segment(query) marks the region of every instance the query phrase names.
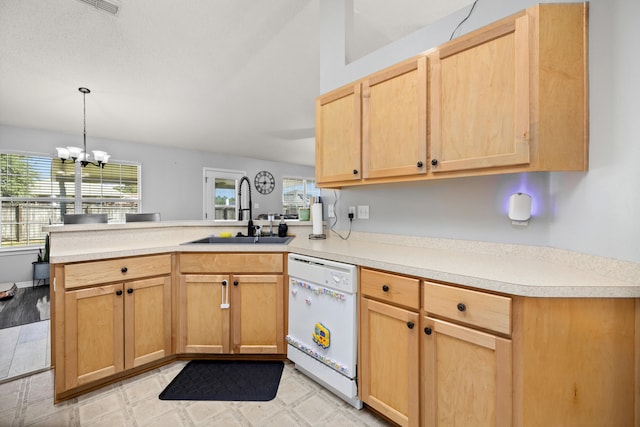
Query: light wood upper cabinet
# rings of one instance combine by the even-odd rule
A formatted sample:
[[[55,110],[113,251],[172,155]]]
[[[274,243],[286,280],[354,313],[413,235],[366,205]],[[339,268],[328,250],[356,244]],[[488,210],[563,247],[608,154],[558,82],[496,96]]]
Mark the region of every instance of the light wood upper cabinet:
[[[363,112],[362,116],[363,148],[363,166],[364,178],[400,177],[427,173],[427,149],[427,110],[427,58],[423,55],[384,70],[365,79],[362,86]]]
[[[358,181],[362,178],[361,161],[361,146],[362,142],[361,133],[361,83],[357,83],[338,89],[316,99],[316,183],[321,184],[346,181]]]
[[[318,187],[335,187],[379,183],[533,171],[584,171],[588,169],[588,31],[587,27],[588,3],[537,5],[463,36],[316,99],[316,178]]]
[[[430,157],[433,174],[445,174],[449,172],[478,170],[470,174],[515,171],[587,170],[587,50],[586,3],[536,6],[445,44],[430,54]]]
[[[524,15],[507,23],[486,29],[472,38],[453,42],[438,50],[431,57],[431,156],[433,172],[529,164],[529,107],[528,16]]]

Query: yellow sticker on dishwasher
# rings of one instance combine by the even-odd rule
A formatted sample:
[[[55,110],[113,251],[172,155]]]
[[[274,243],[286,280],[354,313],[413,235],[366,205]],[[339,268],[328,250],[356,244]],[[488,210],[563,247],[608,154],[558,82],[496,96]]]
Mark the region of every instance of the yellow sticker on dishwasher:
[[[319,322],[315,324],[314,334],[312,334],[313,340],[316,344],[325,349],[330,347],[330,332],[328,328],[324,325]]]

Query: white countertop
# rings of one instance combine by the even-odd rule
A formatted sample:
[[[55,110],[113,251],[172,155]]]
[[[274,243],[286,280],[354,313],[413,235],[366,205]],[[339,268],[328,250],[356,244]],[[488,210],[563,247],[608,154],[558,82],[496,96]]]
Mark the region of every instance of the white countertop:
[[[46,228],[51,234],[51,263],[62,263],[170,252],[216,251],[233,252],[291,252],[429,279],[514,295],[537,297],[602,297],[619,298],[640,297],[640,264],[581,254],[552,248],[391,235],[364,233],[355,233],[346,241],[330,233],[325,241],[307,239],[312,227],[309,222],[288,222],[290,234],[298,236],[287,245],[264,244],[260,245],[233,244],[215,245],[201,244],[182,245],[189,241],[226,231],[244,231],[242,223],[217,224],[203,221],[180,221],[155,223],[83,225]]]

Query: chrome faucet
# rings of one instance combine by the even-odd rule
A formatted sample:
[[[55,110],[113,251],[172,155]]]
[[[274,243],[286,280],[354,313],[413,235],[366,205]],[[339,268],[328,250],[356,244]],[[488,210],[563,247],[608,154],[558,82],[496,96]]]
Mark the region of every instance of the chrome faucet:
[[[238,217],[239,220],[243,220],[243,212],[247,210],[249,211],[248,224],[247,234],[250,238],[255,235],[255,230],[252,219],[252,207],[251,188],[249,178],[244,175],[240,180],[238,191],[239,210]],[[242,185],[245,181],[248,187],[249,193],[249,208],[242,209]]]

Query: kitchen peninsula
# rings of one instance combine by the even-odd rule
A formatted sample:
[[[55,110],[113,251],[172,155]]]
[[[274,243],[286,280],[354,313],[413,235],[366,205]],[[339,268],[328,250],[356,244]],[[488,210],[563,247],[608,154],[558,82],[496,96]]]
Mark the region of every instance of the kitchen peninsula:
[[[184,243],[224,231],[242,231],[243,223],[220,225],[202,220],[152,223],[62,226],[47,227],[51,236],[53,365],[56,369],[56,398],[57,402],[176,358],[202,355],[180,346],[181,293],[181,256],[191,254],[248,254],[254,262],[264,255],[284,260],[288,251],[357,265],[370,288],[361,292],[361,302],[387,306],[398,305],[419,315],[419,328],[407,328],[402,321],[392,324],[407,335],[407,348],[391,348],[398,360],[406,356],[407,378],[413,373],[416,380],[406,383],[407,402],[386,402],[374,389],[360,399],[399,425],[434,425],[448,416],[447,412],[466,409],[445,405],[443,395],[464,403],[469,390],[476,390],[482,415],[494,425],[533,425],[566,424],[593,425],[632,425],[637,420],[640,344],[640,265],[549,248],[360,233],[344,241],[329,234],[327,240],[308,240],[311,227],[308,223],[289,222],[289,233],[296,236],[288,245],[266,244],[182,245]],[[69,320],[70,293],[82,290],[89,292],[105,291],[112,300],[121,288],[106,288],[130,279],[128,273],[164,297],[158,315],[164,318],[163,352],[116,371],[111,366],[98,377],[69,382],[69,361],[80,367],[82,361],[70,358],[69,335],[83,326]],[[376,278],[412,278],[417,301],[404,302],[396,298],[392,280],[390,293],[376,294]],[[89,262],[96,266],[106,262],[117,268],[116,275],[91,279],[91,269],[69,288],[74,269]],[[359,364],[371,368],[360,372],[361,377],[376,374],[369,362],[373,352],[387,351],[362,340],[376,331],[361,334]],[[237,273],[269,276],[286,280],[286,262],[265,273],[254,265]],[[462,364],[480,360],[487,365],[484,373],[462,369]],[[285,357],[278,347],[259,353],[266,357]],[[360,324],[372,326],[361,303]],[[457,362],[464,376],[448,382],[446,376],[455,375]],[[478,422],[477,413],[463,414],[469,422]],[[126,328],[127,317],[115,319],[120,328]],[[444,354],[456,354],[456,358],[443,360]],[[125,353],[129,350],[121,345],[116,351]],[[283,306],[286,311],[286,294],[282,293]],[[123,268],[132,259],[134,268]],[[230,357],[237,355],[231,347]],[[103,274],[99,268],[93,274]]]

